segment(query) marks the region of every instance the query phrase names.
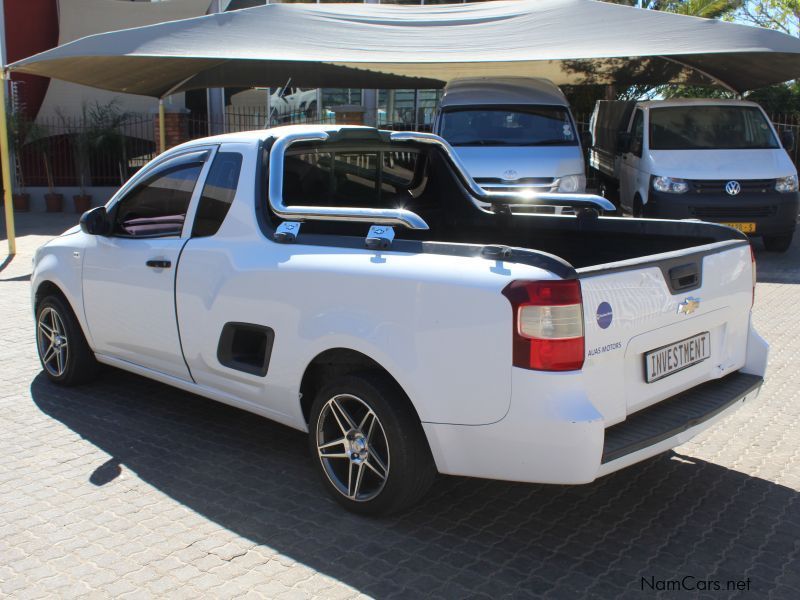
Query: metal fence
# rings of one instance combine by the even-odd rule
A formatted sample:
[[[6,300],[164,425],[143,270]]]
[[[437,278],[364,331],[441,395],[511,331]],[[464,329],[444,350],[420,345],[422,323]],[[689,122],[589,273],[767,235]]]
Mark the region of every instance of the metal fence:
[[[800,115],[796,114],[774,114],[770,117],[779,133],[785,130],[789,130],[793,133],[795,141],[794,148],[788,153],[796,167],[798,166],[800,157],[798,150],[798,143],[800,143]]]
[[[82,117],[62,117],[39,119],[34,123],[24,122],[13,116],[10,130],[15,149],[15,174],[18,188],[29,186],[118,186],[157,154],[158,124],[154,114],[123,114],[112,120]],[[224,122],[210,125],[205,116],[188,113],[180,116],[180,130],[174,143],[206,136],[212,133],[256,130],[278,125],[302,123],[331,124],[336,122],[336,115],[329,110],[270,116],[265,108],[228,107]],[[414,116],[397,112],[391,115],[379,114],[379,126],[386,129],[403,130],[412,129]],[[800,115],[789,114],[771,116],[778,131],[791,130],[800,142]],[[430,107],[424,107],[416,119],[418,130],[430,130]],[[588,115],[576,115],[576,126],[581,133],[588,130]],[[789,154],[796,165],[800,159],[797,144]]]
[[[111,125],[103,124],[80,117],[59,117],[40,119],[35,122],[25,122],[17,118],[12,118],[11,135],[15,153],[15,177],[18,188],[29,186],[46,186],[50,187],[71,186],[117,186],[157,154],[154,116],[150,115],[127,115]]]

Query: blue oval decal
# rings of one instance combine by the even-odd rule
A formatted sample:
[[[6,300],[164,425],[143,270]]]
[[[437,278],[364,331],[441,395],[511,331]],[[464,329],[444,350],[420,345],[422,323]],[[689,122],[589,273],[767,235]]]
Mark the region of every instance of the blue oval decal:
[[[613,317],[613,313],[611,305],[606,301],[600,303],[597,309],[596,314],[596,319],[598,324],[602,329],[606,329],[611,325]]]

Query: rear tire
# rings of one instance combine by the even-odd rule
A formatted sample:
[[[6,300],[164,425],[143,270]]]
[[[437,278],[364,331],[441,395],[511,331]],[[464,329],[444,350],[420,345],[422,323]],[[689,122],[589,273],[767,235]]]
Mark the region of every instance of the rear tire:
[[[36,337],[38,354],[45,374],[52,382],[66,386],[78,385],[92,380],[97,374],[98,366],[93,353],[87,343],[80,325],[66,301],[57,295],[50,295],[39,301],[36,310]]]
[[[774,236],[763,236],[763,242],[766,250],[770,252],[776,252],[785,253],[791,246],[793,237],[793,233]]]
[[[364,515],[387,515],[410,507],[424,496],[435,479],[436,469],[421,425],[406,396],[389,377],[378,372],[368,371],[337,378],[319,390],[312,406],[309,424],[309,447],[314,464],[328,493],[347,510]]]

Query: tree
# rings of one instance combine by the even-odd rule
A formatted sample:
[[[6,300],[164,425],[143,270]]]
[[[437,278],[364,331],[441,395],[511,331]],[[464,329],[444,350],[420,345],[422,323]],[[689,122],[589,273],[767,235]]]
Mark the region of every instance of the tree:
[[[795,36],[800,35],[800,0],[746,0],[738,14],[743,20],[759,26],[780,31]]]

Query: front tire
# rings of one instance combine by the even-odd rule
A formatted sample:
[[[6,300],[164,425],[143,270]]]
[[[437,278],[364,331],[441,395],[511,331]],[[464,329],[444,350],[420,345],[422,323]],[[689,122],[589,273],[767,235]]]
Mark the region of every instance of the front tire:
[[[380,373],[365,372],[337,378],[318,392],[312,406],[309,428],[309,443],[312,459],[326,489],[337,502],[350,511],[367,515],[385,515],[405,509],[417,502],[427,491],[435,478],[436,470],[422,427],[408,399],[392,380]]]
[[[788,234],[771,236],[764,236],[763,241],[766,251],[773,252],[785,253],[791,246],[793,237],[793,233]]]
[[[77,385],[89,381],[95,377],[97,372],[97,363],[93,354],[86,341],[79,323],[65,300],[58,296],[52,295],[44,298],[38,303],[36,311],[36,332],[37,350],[45,375],[55,383],[66,386]]]

